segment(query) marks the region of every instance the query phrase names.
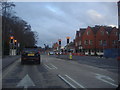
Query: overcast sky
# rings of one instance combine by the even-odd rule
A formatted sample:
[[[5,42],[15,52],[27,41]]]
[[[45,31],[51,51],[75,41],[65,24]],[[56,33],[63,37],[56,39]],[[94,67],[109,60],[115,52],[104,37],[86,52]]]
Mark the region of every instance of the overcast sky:
[[[88,26],[103,25],[108,25],[117,26],[118,23],[117,18],[118,20],[117,13],[117,3],[115,2],[15,2],[16,6],[15,8],[16,14],[16,15],[20,17],[24,20],[28,22],[31,26],[33,31],[37,31],[38,33],[38,41],[37,45],[42,46],[42,48],[44,44],[47,44],[51,46],[52,44],[53,43],[58,41],[58,39],[62,39],[62,45],[63,47],[66,43],[66,37],[69,36],[71,37],[70,42],[71,40],[72,42],[75,37],[76,30],[79,30],[79,28],[87,28]]]

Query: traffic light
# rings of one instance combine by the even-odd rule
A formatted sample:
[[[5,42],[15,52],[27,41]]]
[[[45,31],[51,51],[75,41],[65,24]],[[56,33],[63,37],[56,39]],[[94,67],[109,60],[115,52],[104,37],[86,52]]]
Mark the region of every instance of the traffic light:
[[[61,39],[57,40],[59,41],[59,45],[61,46]]]
[[[17,45],[17,40],[14,40],[15,45]]]
[[[70,37],[66,37],[67,41],[67,45],[69,42]]]
[[[69,43],[69,39],[67,39],[67,45]]]
[[[12,36],[10,36],[10,43],[14,43],[14,37]]]

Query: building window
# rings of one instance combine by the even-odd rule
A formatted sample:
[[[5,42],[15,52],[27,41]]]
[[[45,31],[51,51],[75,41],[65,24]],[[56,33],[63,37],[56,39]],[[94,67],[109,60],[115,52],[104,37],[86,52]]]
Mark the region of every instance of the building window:
[[[84,43],[86,45],[88,45],[88,40],[85,40]]]
[[[114,40],[112,42],[113,45],[117,44],[117,42],[118,41]]]
[[[101,39],[100,41],[99,39],[99,45],[102,45],[103,44]]]
[[[101,31],[101,35],[104,35],[104,31]]]
[[[89,40],[89,44],[92,45],[93,43],[93,41],[91,40]]]
[[[77,42],[76,41],[75,45],[78,46]]]
[[[79,33],[79,38],[81,35],[81,33]]]
[[[106,34],[109,35],[108,31],[106,31]]]
[[[107,41],[105,39],[103,42],[103,46],[106,46],[107,45]]]
[[[79,42],[79,45],[81,45],[81,39]]]
[[[119,33],[115,32],[115,35],[118,36],[118,34]]]
[[[91,34],[90,33],[90,31],[87,31],[87,35]]]

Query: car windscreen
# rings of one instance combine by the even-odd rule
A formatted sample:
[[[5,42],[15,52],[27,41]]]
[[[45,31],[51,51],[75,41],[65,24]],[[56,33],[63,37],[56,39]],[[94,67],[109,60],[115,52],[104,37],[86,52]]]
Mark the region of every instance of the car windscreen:
[[[22,50],[24,51],[22,52],[27,53],[37,53],[38,51],[38,49],[34,49],[33,47],[33,49],[29,48],[26,48]]]

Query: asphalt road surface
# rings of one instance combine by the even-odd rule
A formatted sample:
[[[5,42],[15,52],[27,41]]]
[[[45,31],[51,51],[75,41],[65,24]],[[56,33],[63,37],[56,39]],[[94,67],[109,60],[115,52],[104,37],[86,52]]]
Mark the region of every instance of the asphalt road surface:
[[[118,74],[113,72],[108,71],[108,70],[85,64],[82,63],[82,64],[75,61],[69,60],[65,60],[54,57],[52,57],[45,55],[41,55],[41,65],[31,64],[31,63],[23,65],[21,65],[20,60],[20,58],[13,63],[3,71],[2,76],[2,88],[21,88],[25,90],[29,90],[31,88],[83,88],[83,90],[89,90],[89,88],[111,88],[114,90],[117,88],[118,84]]]

